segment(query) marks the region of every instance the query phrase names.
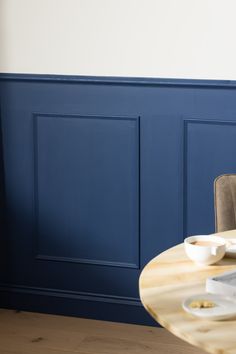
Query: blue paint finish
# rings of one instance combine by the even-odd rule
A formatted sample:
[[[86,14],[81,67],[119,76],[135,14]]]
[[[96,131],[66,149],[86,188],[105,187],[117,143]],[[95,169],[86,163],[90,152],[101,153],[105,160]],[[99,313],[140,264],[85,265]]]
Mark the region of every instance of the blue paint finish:
[[[139,268],[139,123],[138,118],[93,116],[34,114],[35,128],[34,132],[35,148],[35,203],[37,223],[37,259],[43,259],[124,267]]]
[[[87,293],[68,291],[63,291],[55,289],[48,289],[13,285],[10,287],[6,285],[2,285],[0,288],[0,300],[4,307],[20,310],[40,312],[55,314],[59,314],[91,318],[99,318],[100,320],[104,320],[133,323],[141,323],[144,325],[148,325],[157,326],[156,322],[150,317],[139,301],[135,299],[122,297],[110,296],[105,296],[101,294],[94,295]]]
[[[181,242],[183,237],[182,218],[182,195],[183,197],[182,185],[182,120],[180,116],[157,115],[143,117],[141,124],[141,179],[142,183],[141,196],[141,240],[142,264],[144,265],[154,256],[177,243]]]
[[[192,120],[185,120],[185,162],[184,160],[186,188],[185,187],[186,205],[184,219],[186,220],[185,231],[188,235],[195,233],[199,234],[212,233],[212,223],[209,222],[209,215],[214,215],[214,208],[213,187],[214,179],[218,176],[225,173],[235,173],[236,169],[236,160],[235,156],[236,146],[236,121],[224,121],[216,120],[212,121]]]
[[[236,142],[236,84],[232,81],[218,81],[80,77],[41,75],[0,74],[1,104],[2,144],[3,165],[1,171],[4,188],[1,194],[5,224],[1,239],[0,256],[2,263],[0,277],[1,287],[0,296],[2,306],[138,323],[147,323],[147,317],[140,305],[138,291],[138,279],[142,268],[153,256],[182,241],[187,234],[214,232],[213,195],[213,180],[217,174],[236,172],[235,154]]]
[[[75,83],[90,84],[123,85],[153,86],[182,87],[213,87],[217,88],[221,87],[228,88],[232,88],[236,87],[236,80],[214,80],[192,79],[183,79],[161,78],[130,77],[126,77],[96,76],[65,75],[35,74],[27,74],[5,73],[0,73],[1,81],[19,81],[23,82],[27,81],[34,82],[51,82],[58,83]]]

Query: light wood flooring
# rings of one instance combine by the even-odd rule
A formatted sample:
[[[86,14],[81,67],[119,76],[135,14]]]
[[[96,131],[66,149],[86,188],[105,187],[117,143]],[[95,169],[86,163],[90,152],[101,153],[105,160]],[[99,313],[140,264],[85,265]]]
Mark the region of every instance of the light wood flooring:
[[[164,329],[151,327],[108,322],[61,316],[24,312],[18,312],[11,310],[0,309],[0,354],[155,354],[204,354],[201,350],[191,346],[169,333]]]

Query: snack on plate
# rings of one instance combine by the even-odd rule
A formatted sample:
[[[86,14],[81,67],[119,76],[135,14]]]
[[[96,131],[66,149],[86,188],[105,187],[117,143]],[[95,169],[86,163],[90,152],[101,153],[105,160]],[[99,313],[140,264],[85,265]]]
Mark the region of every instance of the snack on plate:
[[[196,300],[192,301],[189,305],[189,307],[194,308],[202,309],[203,308],[212,308],[216,306],[217,305],[213,302],[208,300],[201,299],[203,300]]]

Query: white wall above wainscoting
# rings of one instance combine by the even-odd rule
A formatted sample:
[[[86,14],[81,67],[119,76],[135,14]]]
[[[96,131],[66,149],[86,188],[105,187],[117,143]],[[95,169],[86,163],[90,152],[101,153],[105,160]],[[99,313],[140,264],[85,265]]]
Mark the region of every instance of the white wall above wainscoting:
[[[55,74],[148,77],[184,78],[201,79],[219,79],[236,80],[236,48],[235,44],[236,24],[235,18],[236,8],[236,0],[80,0],[0,0],[0,72],[21,73]]]

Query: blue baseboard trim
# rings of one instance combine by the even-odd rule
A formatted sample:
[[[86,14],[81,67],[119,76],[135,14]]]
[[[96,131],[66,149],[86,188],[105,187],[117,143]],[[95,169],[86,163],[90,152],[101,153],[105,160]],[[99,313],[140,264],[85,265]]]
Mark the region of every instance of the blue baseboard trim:
[[[99,320],[103,320],[128,323],[140,324],[144,325],[157,326],[157,324],[147,313],[142,306],[140,300],[135,298],[100,294],[94,294],[83,292],[67,291],[55,289],[44,288],[24,286],[15,285],[1,284],[0,287],[0,307],[4,308],[13,309],[20,311],[27,311],[72,316],[81,317]]]
[[[55,289],[26,286],[17,285],[13,284],[0,284],[0,292],[17,293],[27,294],[34,295],[46,296],[79,300],[94,301],[109,303],[127,305],[138,306],[142,306],[141,301],[137,298],[112,295],[108,295],[96,293],[82,292],[66,290]]]
[[[114,85],[131,86],[151,86],[158,87],[156,86],[169,87],[199,87],[207,88],[205,87],[216,88],[236,88],[236,80],[218,80],[196,79],[183,79],[161,78],[129,77],[96,76],[92,76],[58,75],[41,74],[7,73],[0,73],[0,81],[17,81],[21,82],[24,81],[37,82],[66,83],[89,84]]]

